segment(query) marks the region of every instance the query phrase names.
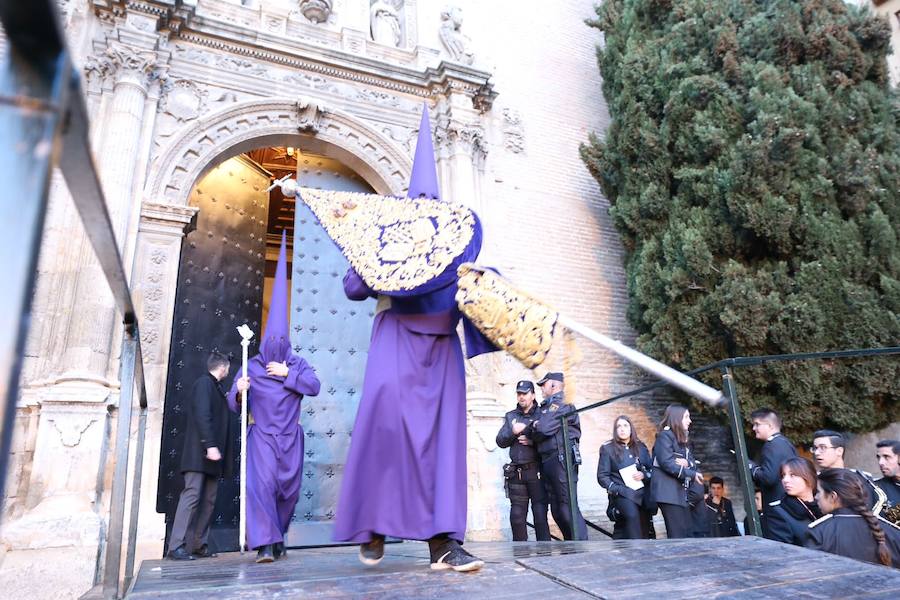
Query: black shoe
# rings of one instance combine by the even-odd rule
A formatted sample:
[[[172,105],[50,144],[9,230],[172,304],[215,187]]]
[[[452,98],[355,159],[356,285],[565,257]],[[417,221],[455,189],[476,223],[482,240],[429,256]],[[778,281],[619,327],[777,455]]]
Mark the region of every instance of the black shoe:
[[[210,558],[217,557],[216,553],[211,551],[206,543],[199,548],[195,549],[192,553],[195,558]]]
[[[273,545],[273,555],[276,560],[287,557],[287,551],[283,541],[277,543]]]
[[[170,551],[167,555],[169,559],[174,560],[179,560],[186,561],[195,560],[195,556],[186,550],[184,544],[174,550]]]
[[[269,563],[274,562],[273,546],[271,545],[260,546],[255,563]]]
[[[385,540],[384,536],[377,534],[373,534],[372,540],[366,543],[360,545],[359,554],[359,558],[362,563],[368,566],[374,566],[380,563],[384,556]]]
[[[430,566],[432,570],[442,570],[451,569],[458,572],[467,572],[479,570],[483,567],[484,562],[465,551],[456,540],[448,539],[439,544],[429,544],[431,549],[431,564]]]

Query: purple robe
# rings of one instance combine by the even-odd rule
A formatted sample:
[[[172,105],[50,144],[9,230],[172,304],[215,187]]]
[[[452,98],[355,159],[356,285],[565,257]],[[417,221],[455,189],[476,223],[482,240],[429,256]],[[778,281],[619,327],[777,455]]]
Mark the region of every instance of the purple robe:
[[[465,381],[463,355],[456,328],[460,315],[452,299],[457,286],[453,285],[418,303],[391,297],[392,307],[377,314],[374,320],[362,394],[344,472],[336,516],[335,541],[369,542],[373,533],[407,539],[426,540],[442,532],[462,542],[466,528],[467,495]],[[351,268],[344,279],[345,294],[353,301],[376,295]],[[469,355],[495,349],[488,344],[479,344],[473,337]],[[428,312],[410,313],[411,306],[426,308]]]
[[[250,386],[248,393],[248,408],[253,422],[247,429],[247,499],[247,544],[253,549],[283,541],[300,494],[304,444],[303,430],[299,422],[303,395],[315,396],[319,392],[320,382],[315,372],[306,360],[291,353],[289,343],[282,338],[277,341],[266,339],[260,352],[247,363]],[[266,363],[286,361],[290,371],[285,378],[266,375]],[[238,412],[236,377],[235,382],[226,397],[232,411]]]

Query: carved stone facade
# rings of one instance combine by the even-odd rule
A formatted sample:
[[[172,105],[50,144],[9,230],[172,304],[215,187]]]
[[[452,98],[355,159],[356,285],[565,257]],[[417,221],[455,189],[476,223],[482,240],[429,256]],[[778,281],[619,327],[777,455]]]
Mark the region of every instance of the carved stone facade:
[[[875,13],[884,16],[889,23],[891,30],[891,45],[893,52],[887,56],[888,67],[892,84],[896,86],[900,85],[900,0],[863,0],[859,3],[870,3]]]
[[[405,193],[422,106],[430,107],[442,194],[476,208],[486,229],[482,260],[586,323],[625,341],[634,338],[625,321],[625,288],[619,241],[606,214],[606,203],[578,158],[578,144],[607,123],[593,52],[597,37],[582,21],[592,15],[592,0],[565,0],[545,22],[500,3],[459,2],[466,15],[435,0],[252,0],[196,0],[180,3],[146,0],[72,0],[60,3],[73,56],[83,69],[95,153],[139,313],[149,405],[140,512],[138,559],[159,557],[164,521],[154,510],[164,401],[179,261],[184,235],[194,227],[197,209],[188,203],[196,182],[225,159],[260,147],[291,146],[341,162],[380,194]],[[121,329],[104,281],[61,179],[53,182],[14,443],[14,474],[8,486],[2,542],[10,549],[73,548],[73,558],[95,554],[108,513],[118,397],[118,357]],[[514,381],[530,374],[507,356],[479,357],[467,365],[469,398],[470,536],[476,540],[508,537],[507,507],[498,470],[507,456],[493,443],[502,414],[514,406]],[[575,374],[583,403],[619,392],[640,379],[617,362],[585,347],[585,359]],[[587,419],[582,502],[589,514],[602,514],[606,496],[591,483],[598,445],[608,437],[608,412]],[[626,410],[645,431],[656,416],[634,405]],[[85,591],[92,583],[72,568],[71,596]],[[11,580],[0,567],[0,585]]]

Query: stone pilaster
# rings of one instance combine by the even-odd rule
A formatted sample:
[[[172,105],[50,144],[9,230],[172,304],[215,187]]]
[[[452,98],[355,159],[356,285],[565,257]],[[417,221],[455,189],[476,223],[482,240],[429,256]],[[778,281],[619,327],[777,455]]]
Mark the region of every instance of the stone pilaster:
[[[434,136],[437,153],[441,188],[447,198],[467,205],[481,215],[481,179],[488,150],[486,136],[477,114],[471,107],[471,99],[462,94],[452,94],[440,103],[436,111]]]
[[[141,492],[141,514],[139,524],[139,537],[145,540],[162,540],[165,530],[163,516],[155,514],[154,508],[156,499],[159,462],[159,433],[162,428],[163,413],[162,409],[165,391],[169,351],[171,340],[171,322],[169,317],[174,311],[177,279],[182,241],[185,235],[195,227],[198,208],[190,206],[146,202],[142,204],[132,285],[133,295],[139,320],[144,371],[148,398],[148,412]]]

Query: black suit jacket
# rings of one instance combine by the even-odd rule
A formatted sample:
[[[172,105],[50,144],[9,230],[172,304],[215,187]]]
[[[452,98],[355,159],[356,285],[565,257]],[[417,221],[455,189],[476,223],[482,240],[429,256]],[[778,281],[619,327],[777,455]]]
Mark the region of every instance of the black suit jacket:
[[[622,496],[640,505],[642,501],[643,493],[649,487],[652,462],[649,451],[641,441],[637,442],[637,451],[633,453],[623,445],[611,440],[601,446],[599,456],[597,478],[600,485],[607,490],[609,497]],[[633,464],[637,465],[639,471],[644,473],[645,477],[643,481],[644,487],[638,490],[632,489],[625,485],[621,475],[620,470]]]
[[[181,465],[181,472],[191,471],[204,473],[215,476],[229,475],[233,454],[230,431],[230,415],[225,397],[225,392],[218,381],[211,374],[206,373],[195,381],[192,387],[187,404],[186,419],[186,428]],[[206,449],[217,446],[223,458],[217,462],[206,459]]]
[[[845,508],[840,508],[809,525],[804,545],[805,547],[819,550],[875,564],[880,564],[877,558],[877,545],[865,520],[860,516]],[[885,535],[886,541],[891,557],[892,566],[900,569],[900,529],[884,520],[879,518],[879,524]]]
[[[782,500],[771,503],[766,510],[768,525],[766,538],[777,541],[802,546],[806,539],[809,524],[822,516],[815,502],[807,504],[795,497],[786,495]]]
[[[674,433],[670,429],[665,429],[656,436],[653,451],[653,465],[651,481],[651,489],[654,502],[688,506],[687,490],[684,483],[694,478],[697,472],[693,457],[688,447],[678,443]],[[682,467],[676,464],[675,458],[686,458],[689,463],[689,467]]]
[[[778,432],[769,440],[765,442],[761,450],[759,462],[753,470],[752,475],[753,480],[759,485],[762,495],[764,509],[772,503],[781,499],[785,494],[781,481],[781,474],[780,470],[782,463],[790,458],[797,456],[796,450],[788,438]]]

